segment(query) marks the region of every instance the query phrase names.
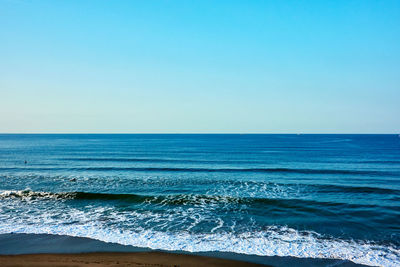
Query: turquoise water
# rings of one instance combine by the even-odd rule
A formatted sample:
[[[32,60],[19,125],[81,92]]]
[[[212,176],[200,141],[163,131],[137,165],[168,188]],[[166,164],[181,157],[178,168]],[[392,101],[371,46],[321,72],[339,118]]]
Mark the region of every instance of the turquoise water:
[[[168,250],[231,252],[264,256],[285,256],[346,259],[361,264],[392,266],[400,265],[400,138],[396,135],[12,135],[0,135],[0,233],[44,233],[85,237],[127,245]]]

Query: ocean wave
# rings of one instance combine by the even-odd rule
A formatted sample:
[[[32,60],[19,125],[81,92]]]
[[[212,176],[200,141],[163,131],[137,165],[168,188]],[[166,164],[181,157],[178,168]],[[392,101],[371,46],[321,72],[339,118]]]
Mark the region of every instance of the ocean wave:
[[[266,160],[254,159],[241,160],[235,159],[224,160],[218,159],[207,160],[203,159],[173,158],[166,158],[158,157],[160,158],[151,157],[153,158],[145,157],[71,157],[67,158],[60,158],[60,160],[82,162],[138,162],[161,163],[189,163],[212,164],[265,164],[269,162],[274,164],[274,161],[270,159]],[[384,164],[395,165],[400,164],[400,160],[357,160],[353,161],[346,161],[346,163],[357,164]],[[321,162],[325,163],[330,162],[336,163],[335,159],[328,159],[330,158],[322,160],[314,159],[313,162]],[[345,162],[340,161],[341,163]]]
[[[362,161],[355,161],[355,163],[369,163],[386,164],[400,164],[400,160],[364,160]]]
[[[8,190],[0,192],[0,199],[10,199],[33,200],[44,199],[67,200],[71,199],[78,200],[100,200],[98,201],[116,200],[134,203],[146,203],[178,205],[195,204],[226,203],[243,203],[258,202],[258,201],[265,202],[269,200],[265,199],[255,199],[213,195],[184,194],[157,196],[150,196],[134,194],[118,194],[102,193],[80,192],[61,192],[57,193],[49,192],[36,192],[29,189],[23,190]]]
[[[97,224],[74,225],[57,224],[49,225],[27,225],[9,224],[2,222],[0,226],[0,233],[25,233],[66,235],[78,237],[85,237],[118,244],[157,249],[176,251],[202,252],[209,251],[230,252],[253,255],[266,256],[288,256],[306,258],[317,258],[349,260],[356,263],[374,266],[400,266],[400,250],[390,245],[382,245],[367,241],[346,240],[327,238],[313,231],[299,231],[286,227],[272,226],[261,232],[247,232],[238,234],[226,233],[195,234],[187,232],[163,232],[143,229],[131,230],[120,230],[112,228],[105,228]]]
[[[40,168],[42,167],[34,168],[27,166],[23,167],[1,167],[0,170],[7,171],[20,171],[18,170],[31,171],[123,171],[146,172],[199,172],[212,173],[210,172],[223,173],[283,173],[306,174],[325,174],[348,175],[358,175],[381,176],[400,176],[400,172],[392,171],[361,170],[331,169],[318,169],[296,168],[189,168],[167,167],[72,167],[68,168],[58,167]]]
[[[74,199],[76,194],[74,193],[76,192],[64,193],[42,192],[31,191],[30,189],[26,189],[24,190],[4,190],[0,192],[0,199],[20,199],[25,200],[46,199]]]
[[[348,193],[377,194],[390,195],[388,194],[400,195],[400,190],[379,187],[363,186],[354,186],[334,185],[312,185],[321,192],[328,193],[326,192]]]
[[[180,179],[171,179],[156,176],[127,180],[120,176],[90,175],[75,175],[39,174],[35,173],[25,174],[10,174],[2,173],[0,178],[8,182],[13,181],[21,181],[25,185],[27,178],[32,183],[40,182],[44,180],[58,181],[62,182],[71,181],[86,183],[107,183],[108,187],[112,185],[124,185],[133,187],[146,185],[151,186],[160,186],[167,187],[185,185],[191,185],[211,187],[215,189],[215,185],[220,190],[227,192],[234,196],[241,196],[279,198],[298,198],[310,194],[322,193],[361,194],[375,194],[385,196],[395,196],[400,195],[400,189],[384,187],[384,185],[376,186],[364,186],[360,184],[351,185],[323,183],[323,184],[304,182],[295,183],[291,182],[286,183],[269,181],[245,180],[237,180],[236,177],[217,180],[200,178],[192,176],[184,177]],[[383,181],[369,179],[370,182],[378,183]]]
[[[183,205],[188,205],[201,206],[213,204],[215,205],[238,204],[269,206],[299,210],[306,210],[310,211],[319,206],[341,208],[339,207],[352,208],[374,208],[379,206],[368,204],[352,204],[336,202],[328,202],[312,200],[296,199],[270,198],[244,197],[240,197],[224,195],[186,194],[161,195],[155,196],[132,194],[101,193],[83,192],[37,192],[29,189],[23,190],[10,190],[0,191],[0,199],[19,199],[24,201],[47,200],[81,200],[104,201],[118,201],[136,204],[149,204],[172,205],[176,206]],[[388,208],[394,209],[392,206]]]
[[[216,160],[193,159],[181,158],[183,159],[175,158],[155,158],[133,157],[128,157],[130,158],[125,157],[121,158],[122,157],[90,157],[92,158],[87,157],[83,158],[84,157],[72,157],[68,158],[61,158],[59,159],[68,161],[97,162],[139,162],[170,163],[197,163],[212,164],[216,163],[221,164],[245,163],[249,164],[260,163],[265,163],[265,161],[259,160],[233,160],[235,159],[228,160],[214,159]]]

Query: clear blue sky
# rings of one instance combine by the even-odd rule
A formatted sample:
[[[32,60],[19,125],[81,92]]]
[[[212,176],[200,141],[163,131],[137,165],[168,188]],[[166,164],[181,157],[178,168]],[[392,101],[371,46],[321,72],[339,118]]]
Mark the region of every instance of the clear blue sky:
[[[190,133],[194,132],[255,133],[400,133],[400,1],[208,1],[149,0],[137,1],[60,1],[0,0],[0,132],[54,132]]]

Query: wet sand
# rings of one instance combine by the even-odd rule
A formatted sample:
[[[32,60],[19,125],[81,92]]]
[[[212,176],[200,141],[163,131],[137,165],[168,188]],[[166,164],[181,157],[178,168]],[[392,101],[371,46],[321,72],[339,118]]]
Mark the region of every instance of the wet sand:
[[[52,266],[56,267],[77,266],[77,267],[84,266],[88,267],[95,266],[97,267],[102,266],[160,266],[182,266],[194,267],[197,266],[219,266],[234,267],[245,266],[252,267],[267,266],[247,262],[216,258],[192,255],[157,252],[144,252],[122,253],[92,253],[70,254],[35,254],[13,255],[0,255],[0,266],[6,267],[10,266]]]
[[[335,259],[301,258],[293,257],[267,256],[262,256],[241,254],[226,252],[197,252],[193,253],[182,251],[163,251],[105,242],[88,238],[60,235],[38,234],[10,233],[0,235],[0,266],[175,266],[269,266],[284,267],[288,266],[305,267],[324,267],[328,266],[347,267],[366,266],[347,261]]]

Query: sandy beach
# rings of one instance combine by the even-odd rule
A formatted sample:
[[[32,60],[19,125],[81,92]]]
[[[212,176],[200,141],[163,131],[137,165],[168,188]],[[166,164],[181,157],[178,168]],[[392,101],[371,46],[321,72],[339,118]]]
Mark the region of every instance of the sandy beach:
[[[132,253],[93,253],[71,254],[37,254],[15,255],[0,255],[0,265],[4,267],[10,266],[53,266],[57,267],[64,266],[138,266],[228,266],[232,267],[237,266],[266,266],[252,263],[207,257],[191,255],[174,254],[158,252],[136,252]]]

